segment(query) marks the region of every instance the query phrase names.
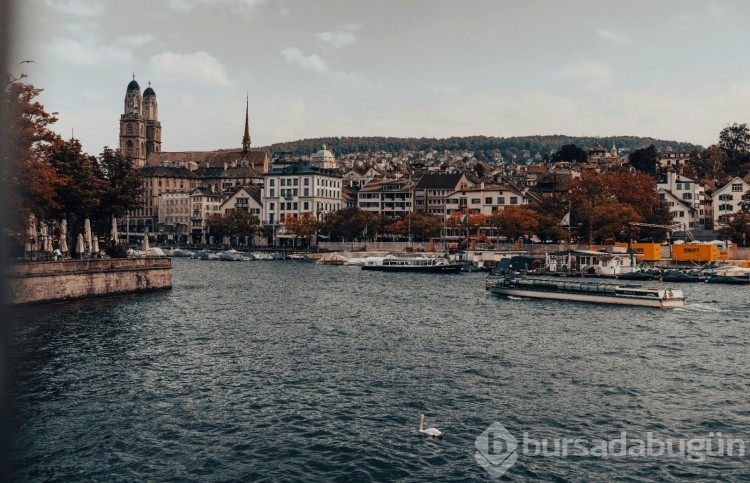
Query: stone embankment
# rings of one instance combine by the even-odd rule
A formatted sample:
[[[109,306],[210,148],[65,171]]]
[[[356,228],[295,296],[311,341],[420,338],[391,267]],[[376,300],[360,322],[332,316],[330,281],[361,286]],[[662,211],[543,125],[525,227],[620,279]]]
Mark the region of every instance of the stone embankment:
[[[28,304],[52,302],[75,299],[168,289],[172,289],[172,272],[171,259],[164,257],[144,258],[73,260],[44,262],[14,263],[8,266],[7,286],[10,304]]]

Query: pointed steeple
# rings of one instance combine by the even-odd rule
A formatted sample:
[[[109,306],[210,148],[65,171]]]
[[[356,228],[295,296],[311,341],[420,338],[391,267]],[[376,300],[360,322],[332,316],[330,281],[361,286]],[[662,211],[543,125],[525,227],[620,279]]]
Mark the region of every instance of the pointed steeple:
[[[249,95],[246,101],[246,111],[245,126],[244,135],[242,141],[243,150],[242,153],[245,154],[249,153],[250,146],[251,142],[249,131]]]

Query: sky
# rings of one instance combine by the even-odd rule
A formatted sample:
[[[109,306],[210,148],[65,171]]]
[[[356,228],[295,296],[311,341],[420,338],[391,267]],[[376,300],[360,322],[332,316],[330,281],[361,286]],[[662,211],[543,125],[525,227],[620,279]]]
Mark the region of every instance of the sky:
[[[746,62],[750,35],[750,3],[745,0],[627,0],[460,0],[24,0],[16,2],[14,44],[7,71],[44,90],[38,99],[48,111],[60,113],[53,129],[67,138],[75,136],[88,154],[99,154],[104,146],[117,147],[119,125],[127,86],[133,75],[143,91],[150,83],[157,96],[163,152],[241,148],[247,99],[253,147],[308,138],[343,136],[443,137],[479,135],[504,137],[530,135],[610,136],[633,135],[710,145],[717,142],[720,130],[733,122],[750,122],[750,62]]]

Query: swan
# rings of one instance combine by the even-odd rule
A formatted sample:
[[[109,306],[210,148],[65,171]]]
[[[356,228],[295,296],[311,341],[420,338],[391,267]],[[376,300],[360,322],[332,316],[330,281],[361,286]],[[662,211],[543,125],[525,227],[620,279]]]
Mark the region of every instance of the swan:
[[[427,435],[433,437],[437,437],[439,438],[443,436],[443,433],[436,428],[433,427],[425,429],[423,428],[424,424],[424,420],[425,418],[424,414],[420,414],[419,417],[420,419],[419,432]]]

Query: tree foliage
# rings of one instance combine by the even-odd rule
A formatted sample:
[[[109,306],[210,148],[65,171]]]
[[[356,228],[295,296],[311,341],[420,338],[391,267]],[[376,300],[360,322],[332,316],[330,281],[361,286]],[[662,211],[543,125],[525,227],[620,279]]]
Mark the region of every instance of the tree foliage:
[[[726,170],[728,174],[739,174],[740,167],[750,161],[750,129],[746,123],[739,124],[734,123],[722,129],[719,135],[719,147],[725,151],[727,155],[727,168]]]
[[[235,209],[225,214],[218,213],[210,216],[206,222],[210,235],[217,239],[223,239],[226,237],[234,237],[242,241],[253,237],[259,230],[260,221],[257,215],[249,213],[248,211],[240,209]]]
[[[588,159],[588,153],[574,144],[565,144],[552,155],[551,161],[556,162],[562,162],[585,163]]]
[[[637,149],[628,155],[629,164],[639,171],[646,173],[652,176],[655,176],[657,172],[659,163],[659,152],[653,144],[649,146],[650,147]]]
[[[579,178],[572,181],[569,186],[569,192],[566,197],[571,208],[571,222],[579,237],[586,238],[600,237],[603,232],[597,233],[598,227],[611,224],[606,220],[611,219],[608,208],[598,209],[600,205],[606,205],[611,208],[615,201],[623,212],[632,217],[631,222],[644,222],[652,224],[668,225],[672,222],[668,206],[658,197],[655,180],[647,174],[635,171],[609,171],[604,173],[585,173]],[[659,240],[664,238],[666,233],[664,229],[656,228],[644,229],[640,231],[640,237]],[[623,241],[627,241],[628,233],[617,233],[612,235]],[[626,207],[631,207],[633,211],[627,210]]]
[[[396,235],[409,238],[416,241],[429,241],[430,238],[435,238],[440,236],[442,228],[442,223],[441,219],[431,214],[417,212],[413,212],[398,220],[390,224],[387,228],[387,232]]]
[[[287,232],[299,237],[309,240],[323,225],[323,222],[317,220],[311,212],[303,212],[298,218],[291,215],[287,215],[284,220],[285,228]]]
[[[528,237],[536,234],[539,227],[536,211],[526,207],[508,206],[501,210],[495,211],[489,219],[489,223],[498,230],[499,234],[513,240],[524,237]]]
[[[7,74],[1,97],[11,121],[7,127],[10,142],[1,165],[2,175],[8,181],[8,185],[11,190],[11,226],[17,231],[23,231],[29,214],[33,214],[42,219],[61,206],[55,197],[57,187],[62,182],[48,163],[47,148],[59,140],[59,136],[48,128],[57,121],[56,113],[47,113],[43,105],[34,99],[43,91],[31,85],[12,80]]]
[[[334,240],[346,241],[350,241],[366,237],[369,238],[378,233],[384,233],[387,221],[375,214],[356,208],[346,208],[326,214],[323,224],[319,231]]]

